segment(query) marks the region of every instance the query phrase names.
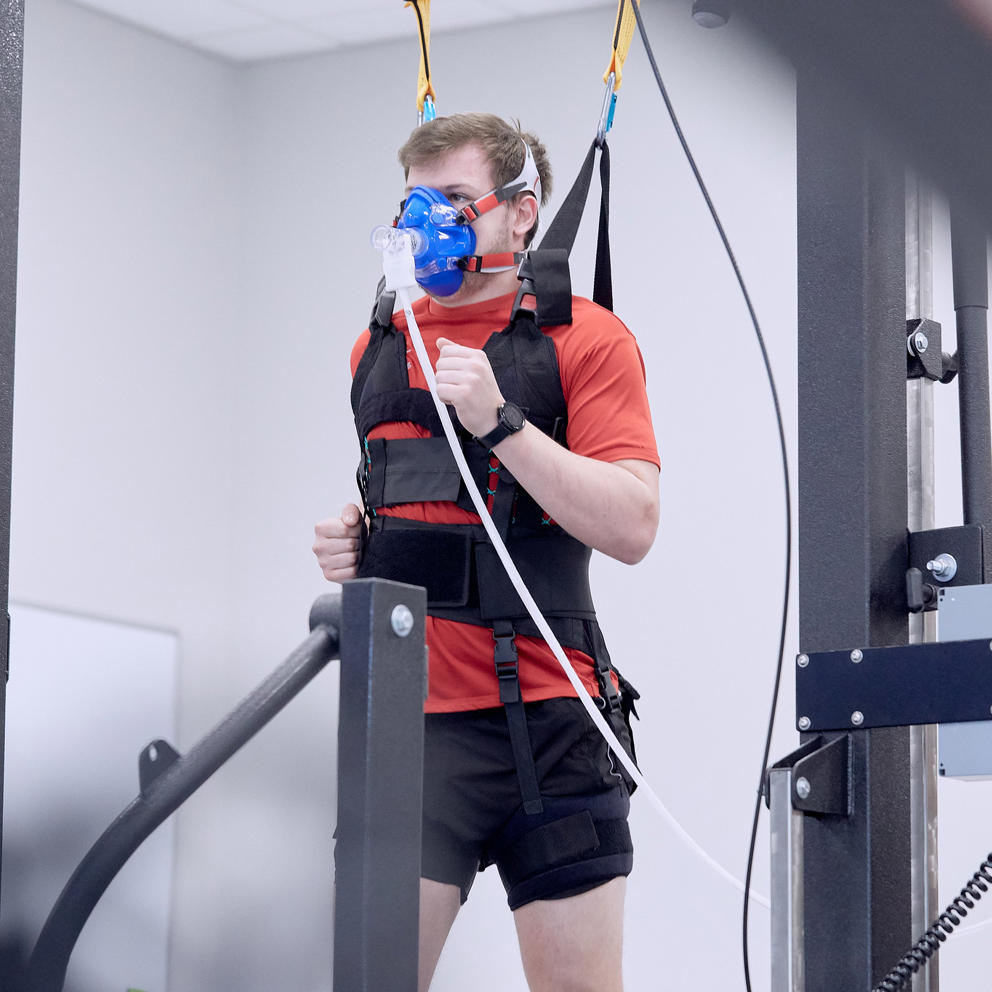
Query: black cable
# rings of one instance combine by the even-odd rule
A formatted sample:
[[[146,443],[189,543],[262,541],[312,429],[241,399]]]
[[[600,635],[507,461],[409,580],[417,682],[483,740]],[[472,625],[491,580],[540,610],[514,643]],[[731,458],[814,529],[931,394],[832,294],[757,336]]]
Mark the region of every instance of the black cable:
[[[992,881],[992,853],[990,853],[958,895],[938,917],[894,968],[873,988],[873,992],[897,992],[905,987],[922,966],[938,951],[940,946],[961,920],[989,888]]]
[[[737,279],[752,322],[764,365],[773,401],[780,445],[786,510],[786,539],[785,584],[778,655],[770,711],[752,823],[744,888],[742,932],[744,977],[747,992],[751,992],[748,949],[748,922],[750,887],[758,824],[764,787],[765,772],[768,762],[783,668],[791,578],[792,515],[791,510],[791,490],[786,439],[778,394],[763,335],[742,275],[722,224],[684,136],[662,78],[649,41],[638,4],[634,2],[633,7],[639,31],[656,80],[678,138],[711,215]]]

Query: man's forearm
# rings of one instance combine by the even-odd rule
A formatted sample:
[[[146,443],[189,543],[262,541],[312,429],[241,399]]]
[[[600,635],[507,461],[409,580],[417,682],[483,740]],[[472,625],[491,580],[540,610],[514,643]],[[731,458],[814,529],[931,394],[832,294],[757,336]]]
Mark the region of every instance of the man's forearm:
[[[630,565],[640,561],[652,545],[658,527],[658,469],[652,463],[632,459],[609,463],[575,454],[554,441],[528,422],[523,429],[496,445],[494,453],[535,501],[566,531],[581,542]]]

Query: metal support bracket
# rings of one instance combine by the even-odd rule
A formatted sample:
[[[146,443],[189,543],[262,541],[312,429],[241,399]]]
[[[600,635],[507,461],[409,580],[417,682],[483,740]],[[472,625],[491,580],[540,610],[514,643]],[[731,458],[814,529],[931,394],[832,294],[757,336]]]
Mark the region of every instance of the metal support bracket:
[[[937,593],[940,588],[980,585],[984,580],[983,528],[977,524],[952,527],[909,533],[909,565],[906,581],[908,609],[912,612],[927,612],[937,609]]]
[[[817,747],[804,757],[798,758],[793,766],[793,807],[805,813],[846,816],[852,813],[851,771],[849,735],[845,734],[824,743],[822,738],[816,738]]]
[[[931,319],[917,318],[906,321],[908,354],[907,375],[908,379],[925,378],[946,384],[952,381],[958,372],[957,358],[942,351],[942,329],[939,323]]]
[[[157,739],[146,746],[139,755],[139,781],[141,794],[146,795],[152,784],[182,756],[166,740]]]

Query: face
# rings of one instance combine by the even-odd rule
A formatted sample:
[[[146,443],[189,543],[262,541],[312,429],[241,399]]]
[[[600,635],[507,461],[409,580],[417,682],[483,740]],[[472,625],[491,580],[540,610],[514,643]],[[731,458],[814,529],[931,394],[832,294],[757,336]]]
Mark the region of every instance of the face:
[[[411,166],[407,179],[406,192],[419,185],[438,189],[458,210],[494,189],[489,163],[479,146],[467,145],[455,149],[435,161]],[[521,211],[520,201],[533,201],[533,197],[520,197],[517,203],[505,202],[478,218],[471,224],[476,236],[476,255],[523,250],[524,236],[533,222],[532,208],[525,205]],[[506,274],[465,273],[462,285],[456,293],[438,300],[447,305],[460,305],[469,301],[510,291],[516,283],[515,273],[510,270],[510,280],[497,278]]]

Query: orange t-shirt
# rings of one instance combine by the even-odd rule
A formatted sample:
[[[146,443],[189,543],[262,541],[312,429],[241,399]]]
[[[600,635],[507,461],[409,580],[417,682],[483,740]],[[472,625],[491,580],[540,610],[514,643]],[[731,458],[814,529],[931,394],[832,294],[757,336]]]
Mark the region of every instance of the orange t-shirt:
[[[568,413],[566,440],[571,452],[609,462],[632,458],[660,465],[646,393],[644,365],[634,337],[615,315],[584,298],[573,297],[573,323],[544,329],[555,345]],[[426,633],[429,652],[429,691],[425,707],[426,712],[452,712],[500,706],[492,631],[488,628],[428,616]],[[467,347],[481,349],[492,334],[506,327],[514,294],[449,309],[426,296],[416,301],[413,310],[429,356],[434,363],[438,357],[437,339],[442,336]],[[577,694],[544,639],[518,636],[519,678],[525,702]],[[450,502],[428,502],[379,508],[376,514],[441,524],[480,523],[477,515]],[[368,437],[391,439],[429,436],[427,430],[409,422],[378,424]],[[565,647],[565,653],[592,696],[599,695],[592,660],[581,651]],[[403,312],[394,315],[394,324],[407,338],[407,365],[411,388],[428,388],[410,341]],[[370,338],[366,329],[352,349],[351,366],[353,375]]]

